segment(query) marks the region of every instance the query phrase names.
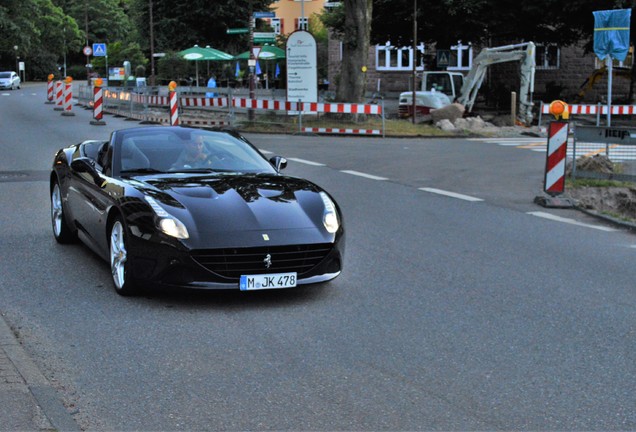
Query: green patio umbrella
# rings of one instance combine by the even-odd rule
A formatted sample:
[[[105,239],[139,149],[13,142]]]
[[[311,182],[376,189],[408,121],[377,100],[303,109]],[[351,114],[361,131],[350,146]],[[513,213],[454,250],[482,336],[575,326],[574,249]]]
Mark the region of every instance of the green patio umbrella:
[[[232,55],[210,47],[208,46],[204,48],[195,45],[194,47],[183,50],[178,53],[183,58],[190,61],[195,61],[196,74],[197,87],[199,83],[198,61],[227,61],[235,59]]]
[[[263,45],[259,54],[258,59],[265,60],[281,60],[286,58],[285,51],[282,49],[272,45]],[[246,51],[234,57],[236,59],[245,60],[250,58],[250,51]]]

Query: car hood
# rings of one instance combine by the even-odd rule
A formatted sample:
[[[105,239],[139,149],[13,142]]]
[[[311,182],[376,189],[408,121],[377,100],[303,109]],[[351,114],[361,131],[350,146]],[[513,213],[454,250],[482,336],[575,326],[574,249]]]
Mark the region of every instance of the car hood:
[[[322,225],[324,205],[319,193],[321,189],[311,182],[301,179],[277,175],[217,175],[176,178],[163,178],[143,179],[153,190],[162,192],[152,196],[163,205],[165,209],[185,223],[192,237],[202,239],[215,239],[212,243],[219,244],[220,238],[226,239],[232,236],[237,240],[245,236],[262,238],[265,233],[275,243],[284,243],[291,240],[289,236],[299,235],[307,242],[307,236],[312,237],[311,242],[318,242],[332,240]]]

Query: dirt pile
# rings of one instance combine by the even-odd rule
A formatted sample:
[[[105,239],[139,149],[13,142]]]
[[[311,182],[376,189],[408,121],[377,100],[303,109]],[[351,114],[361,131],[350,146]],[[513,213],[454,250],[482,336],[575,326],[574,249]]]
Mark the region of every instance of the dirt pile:
[[[636,222],[636,187],[591,187],[588,186],[584,187],[568,188],[567,192],[570,197],[577,201],[578,205],[582,208],[586,209],[633,222]],[[584,171],[605,174],[614,174],[616,167],[606,156],[600,155],[596,155],[592,157],[582,158],[576,161],[576,172]],[[567,167],[567,176],[571,174],[572,167],[571,164]]]
[[[580,187],[578,188],[572,188],[567,191],[569,196],[576,200],[581,208],[591,210],[611,216],[636,222],[636,188],[620,187]]]

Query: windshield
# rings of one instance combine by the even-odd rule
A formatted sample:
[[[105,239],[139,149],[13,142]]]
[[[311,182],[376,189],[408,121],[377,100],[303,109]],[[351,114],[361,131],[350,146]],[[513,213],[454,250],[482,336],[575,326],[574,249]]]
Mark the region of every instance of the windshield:
[[[117,132],[113,157],[114,171],[122,175],[132,175],[162,173],[275,173],[275,168],[246,140],[229,133],[177,127],[152,127],[127,129]]]
[[[10,78],[11,76],[12,75],[8,72],[0,72],[0,78]]]

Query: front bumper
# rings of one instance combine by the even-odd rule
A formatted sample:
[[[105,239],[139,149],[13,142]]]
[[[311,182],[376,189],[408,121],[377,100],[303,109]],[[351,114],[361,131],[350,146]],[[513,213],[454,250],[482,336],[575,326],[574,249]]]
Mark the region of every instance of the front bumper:
[[[273,266],[269,269],[262,268],[243,271],[239,268],[233,268],[231,275],[227,272],[215,271],[214,267],[203,264],[200,258],[200,251],[191,251],[184,248],[180,249],[168,244],[159,244],[134,237],[129,245],[129,264],[128,269],[136,283],[150,288],[158,287],[198,289],[222,289],[239,290],[239,284],[240,274],[256,274],[279,273],[285,271],[295,271],[294,267],[283,270],[279,267]],[[330,249],[318,260],[314,260],[310,268],[304,267],[298,271],[297,285],[306,285],[326,282],[335,278],[341,273],[343,265],[344,249],[344,235],[340,235],[334,243],[328,245]],[[264,254],[263,247],[258,247],[258,254]],[[274,261],[278,262],[275,255]],[[272,250],[272,254],[278,253]]]

